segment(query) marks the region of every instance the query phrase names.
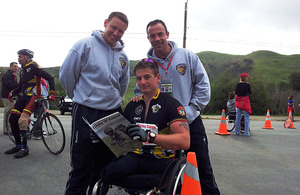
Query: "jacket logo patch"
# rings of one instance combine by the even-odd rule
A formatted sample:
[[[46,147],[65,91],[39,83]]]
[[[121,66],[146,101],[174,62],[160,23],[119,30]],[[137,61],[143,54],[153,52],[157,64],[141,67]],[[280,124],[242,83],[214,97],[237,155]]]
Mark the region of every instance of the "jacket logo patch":
[[[182,116],[185,116],[185,111],[183,107],[182,106],[178,106],[180,107],[177,107],[178,114]]]
[[[179,73],[180,74],[183,76],[184,75],[185,75],[187,67],[185,64],[178,64],[176,67],[176,69]]]
[[[31,71],[31,68],[27,68],[26,71],[29,72]]]
[[[125,68],[127,64],[125,59],[122,57],[120,57],[119,60],[120,64],[123,70]]]
[[[140,115],[141,114],[143,110],[143,106],[141,105],[139,105],[135,110],[135,114],[138,115]]]
[[[158,104],[154,105],[152,107],[152,112],[155,113],[156,113],[160,110],[161,106]]]

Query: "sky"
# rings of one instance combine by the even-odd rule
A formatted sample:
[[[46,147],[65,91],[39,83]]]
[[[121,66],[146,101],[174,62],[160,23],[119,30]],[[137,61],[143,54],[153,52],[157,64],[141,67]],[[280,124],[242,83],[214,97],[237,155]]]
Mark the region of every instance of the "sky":
[[[241,0],[155,0],[148,1],[144,0],[111,0],[107,1],[95,0],[53,0],[49,1],[41,0],[18,0],[8,1],[0,0],[0,66],[9,66],[10,62],[17,61],[17,51],[24,48],[31,49],[35,54],[34,60],[42,67],[48,67],[61,66],[68,52],[75,42],[83,38],[90,36],[92,31],[98,29],[104,30],[104,21],[112,11],[120,11],[126,14],[129,20],[129,25],[122,39],[125,44],[125,50],[130,60],[137,60],[145,58],[150,45],[146,36],[146,24],[155,19],[160,19],[165,22],[170,33],[169,39],[175,41],[179,47],[183,47],[184,17],[185,4],[187,1],[187,11],[186,48],[196,53],[204,51],[212,51],[229,54],[246,55],[254,51],[263,50],[268,50],[287,55],[300,54],[300,0],[253,0],[249,1]]]

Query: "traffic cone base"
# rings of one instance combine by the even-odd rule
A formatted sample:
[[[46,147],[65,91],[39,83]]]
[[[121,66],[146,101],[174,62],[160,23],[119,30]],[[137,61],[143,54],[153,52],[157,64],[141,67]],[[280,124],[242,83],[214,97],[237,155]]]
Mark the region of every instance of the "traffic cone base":
[[[291,121],[291,125],[287,128],[293,129],[296,129],[296,127],[294,127],[292,115],[292,113],[290,110],[289,117]]]
[[[221,121],[220,123],[218,132],[215,132],[215,134],[220,135],[231,135],[231,133],[227,132],[227,128],[225,115],[225,111],[226,110],[222,109]]]
[[[267,113],[264,127],[262,128],[265,129],[275,129],[271,126],[271,122],[269,109],[268,108]]]

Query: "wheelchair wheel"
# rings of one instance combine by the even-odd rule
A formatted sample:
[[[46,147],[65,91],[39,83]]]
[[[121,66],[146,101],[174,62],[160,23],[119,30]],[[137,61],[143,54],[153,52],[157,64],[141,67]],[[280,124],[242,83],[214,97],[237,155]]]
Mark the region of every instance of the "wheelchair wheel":
[[[166,184],[166,188],[164,194],[167,195],[180,195],[181,191],[182,183],[183,181],[184,169],[186,165],[186,158],[182,158],[180,159],[179,159],[173,168],[171,173],[168,178],[169,178]]]
[[[226,121],[227,131],[230,132],[235,128],[235,119],[233,119],[231,115],[228,113],[227,113],[225,117],[226,119]]]
[[[129,194],[125,189],[125,188],[120,187],[112,185],[104,186],[102,180],[100,179],[94,186],[93,188],[92,195],[107,195],[105,194],[110,195],[110,194],[117,195],[129,195]]]

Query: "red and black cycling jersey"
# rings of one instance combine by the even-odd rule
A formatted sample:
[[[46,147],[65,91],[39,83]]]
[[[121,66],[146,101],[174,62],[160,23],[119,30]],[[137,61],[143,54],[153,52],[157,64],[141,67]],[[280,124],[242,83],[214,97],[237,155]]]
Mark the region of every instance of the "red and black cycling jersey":
[[[20,73],[20,81],[18,87],[14,91],[15,94],[21,93],[29,96],[36,95],[40,96],[41,95],[40,86],[40,79],[42,78],[46,79],[49,83],[50,89],[50,91],[55,91],[55,84],[54,79],[49,73],[42,69],[41,69],[37,63],[33,61],[29,63],[24,66]],[[37,92],[37,94],[33,94],[34,88]]]
[[[126,107],[124,113],[125,118],[130,121],[131,124],[140,123],[155,124],[158,128],[158,134],[171,134],[170,125],[172,122],[179,121],[183,121],[187,122],[185,111],[183,107],[178,100],[166,94],[160,92],[160,89],[158,93],[151,101],[148,109],[147,118],[145,118],[146,114],[146,105],[142,95],[138,102],[131,101]],[[156,147],[144,145],[141,149],[134,150],[135,153],[148,155],[149,154],[154,155],[155,158],[169,158],[173,157],[173,151],[165,149],[159,146],[154,146]]]

